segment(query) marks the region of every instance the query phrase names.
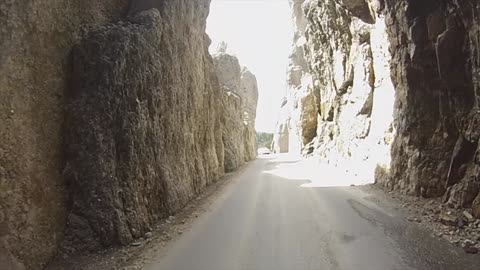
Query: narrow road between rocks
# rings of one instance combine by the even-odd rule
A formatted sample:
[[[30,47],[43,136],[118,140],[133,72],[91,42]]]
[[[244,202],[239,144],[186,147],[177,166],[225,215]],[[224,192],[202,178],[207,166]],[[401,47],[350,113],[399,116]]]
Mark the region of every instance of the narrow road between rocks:
[[[322,185],[308,185],[309,180],[296,177],[287,177],[282,173],[282,166],[293,170],[298,162],[277,157],[258,159],[250,164],[225,191],[208,212],[202,215],[168,250],[146,269],[153,270],[330,270],[443,270],[477,270],[480,263],[480,256],[467,254],[443,240],[434,237],[431,232],[407,221],[404,214],[394,209],[392,203],[369,187],[322,187]]]

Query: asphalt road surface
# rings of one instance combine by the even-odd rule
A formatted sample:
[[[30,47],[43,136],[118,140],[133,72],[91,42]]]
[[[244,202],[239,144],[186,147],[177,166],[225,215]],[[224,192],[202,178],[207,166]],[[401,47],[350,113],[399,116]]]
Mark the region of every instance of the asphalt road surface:
[[[323,187],[319,185],[312,187],[307,179],[290,178],[279,172],[279,168],[287,166],[290,171],[295,170],[296,162],[273,158],[260,158],[248,165],[225,191],[208,212],[199,217],[190,230],[185,232],[148,270],[312,270],[457,270],[480,270],[480,256],[466,254],[459,248],[453,247],[444,240],[435,238],[432,233],[406,220],[404,215],[393,208],[391,203],[363,187]]]

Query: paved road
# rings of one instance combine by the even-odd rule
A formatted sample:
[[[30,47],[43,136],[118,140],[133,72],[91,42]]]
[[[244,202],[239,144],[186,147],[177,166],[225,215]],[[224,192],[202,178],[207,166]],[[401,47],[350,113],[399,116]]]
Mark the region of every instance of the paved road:
[[[280,167],[287,166],[291,171],[295,166],[295,162],[273,159],[259,159],[251,163],[217,201],[209,212],[200,217],[189,231],[182,236],[157,263],[150,266],[149,270],[329,270],[457,270],[480,269],[480,257],[476,255],[468,255],[444,242],[431,236],[430,233],[409,222],[386,201],[362,187],[305,187],[306,180],[292,178],[288,179],[278,172]]]

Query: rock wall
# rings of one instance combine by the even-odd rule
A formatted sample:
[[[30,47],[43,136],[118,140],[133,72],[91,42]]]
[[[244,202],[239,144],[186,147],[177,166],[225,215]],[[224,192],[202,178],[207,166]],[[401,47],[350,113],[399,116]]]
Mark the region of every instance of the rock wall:
[[[247,68],[243,67],[242,69],[241,82],[241,91],[243,99],[242,110],[242,118],[244,126],[244,133],[243,138],[245,150],[245,161],[249,161],[255,159],[257,155],[257,149],[255,123],[256,116],[257,112],[258,98],[258,87],[256,78],[254,74],[250,72]]]
[[[480,214],[480,184],[478,164],[479,91],[480,7],[478,1],[434,0],[422,1],[404,0],[400,1],[386,0],[291,0],[293,19],[296,30],[289,74],[287,100],[277,131],[289,130],[290,136],[298,143],[303,154],[316,156],[333,165],[345,167],[358,173],[363,177],[375,178],[379,184],[390,190],[394,189],[418,196],[431,197],[444,196],[444,201],[458,207],[473,207],[474,212]],[[298,147],[289,147],[291,152],[299,152]]]
[[[394,61],[399,64],[391,67],[397,95],[395,106],[395,123],[397,134],[392,149],[392,174],[387,180],[382,182],[386,187],[404,189],[411,193],[427,197],[444,195],[445,201],[457,207],[469,207],[477,196],[474,208],[480,209],[480,188],[478,150],[480,110],[478,102],[480,95],[479,89],[480,47],[479,35],[480,31],[480,3],[476,1],[424,1],[417,3],[413,1],[385,1],[385,7],[389,23],[388,31],[391,42],[391,50]]]
[[[305,14],[309,23],[306,30],[307,42],[306,54],[313,78],[313,87],[318,108],[318,121],[315,140],[312,146],[304,151],[308,153],[312,151],[323,159],[334,165],[345,167],[364,178],[372,178],[376,167],[389,167],[389,146],[391,142],[394,91],[389,70],[390,58],[384,15],[372,12],[366,1],[309,1],[305,6]]]
[[[274,151],[278,153],[283,153],[288,152],[300,154],[304,145],[309,143],[314,139],[317,124],[316,107],[314,99],[315,97],[312,88],[312,79],[304,50],[306,43],[305,33],[307,25],[307,21],[302,6],[305,0],[291,0],[290,4],[292,11],[292,20],[294,27],[294,33],[292,51],[289,57],[289,65],[287,75],[287,90],[285,98],[282,103],[274,138]]]
[[[14,0],[16,1],[1,1],[0,6],[0,246],[0,269],[40,269],[53,254],[62,239],[65,220],[63,169],[62,130],[64,114],[64,93],[70,68],[69,54],[73,45],[88,28],[104,24],[124,16],[127,12],[128,0],[82,1]]]
[[[384,16],[380,13],[372,12],[368,5],[359,5],[360,1],[315,1],[291,0],[291,5],[295,30],[293,52],[290,58],[290,65],[288,75],[288,89],[283,111],[285,121],[280,121],[279,129],[287,129],[289,134],[289,152],[316,156],[333,165],[347,167],[363,177],[373,177],[376,166],[389,167],[389,147],[393,131],[392,122],[394,91],[389,72],[390,56]]]
[[[205,24],[209,1],[173,1],[164,3],[162,9],[151,9],[114,24],[104,26],[92,31],[73,51],[73,83],[67,101],[65,176],[69,192],[68,236],[77,248],[81,244],[126,244],[150,231],[157,221],[181,208],[206,185],[216,180],[223,172],[223,149],[221,134],[223,126],[221,120],[222,108],[218,105],[221,98],[221,91],[216,80],[212,61],[207,51],[209,40],[205,33]]]
[[[242,69],[237,58],[224,52],[220,52],[214,56],[215,68],[220,85],[223,90],[223,116],[222,121],[224,126],[223,131],[223,140],[225,148],[224,156],[225,170],[228,172],[232,171],[239,167],[245,162],[256,158],[256,144],[255,121],[258,96],[258,89],[255,76],[245,68]]]
[[[224,128],[231,123],[227,111],[231,109],[219,84],[212,59],[207,50],[210,42],[205,30],[210,0],[147,0],[130,2],[118,0],[99,1],[19,1],[0,3],[0,141],[0,269],[41,269],[53,256],[62,242],[72,250],[84,251],[116,244],[126,244],[150,231],[157,220],[182,208],[185,203],[225,172]],[[236,122],[247,127],[241,129],[239,145],[245,148],[244,161],[254,157],[256,96],[256,82],[253,75],[239,69],[239,84],[247,95],[246,102],[236,105]]]
[[[290,123],[291,123],[290,106],[286,106],[288,101],[284,99],[280,110],[278,120],[274,132],[273,140],[271,149],[275,153],[286,153],[290,151],[295,152],[291,149],[293,148],[290,144],[290,132],[297,131],[291,128]]]

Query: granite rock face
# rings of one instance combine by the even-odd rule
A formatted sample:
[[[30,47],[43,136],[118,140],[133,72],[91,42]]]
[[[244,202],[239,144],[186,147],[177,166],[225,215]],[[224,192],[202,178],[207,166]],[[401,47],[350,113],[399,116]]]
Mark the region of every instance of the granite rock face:
[[[254,125],[257,91],[255,78],[250,72],[238,69],[238,89],[245,94],[245,102],[224,105],[225,94],[219,84],[213,61],[207,50],[211,42],[205,32],[210,0],[171,0],[110,1],[53,1],[10,1],[0,4],[0,141],[0,269],[41,269],[53,256],[62,242],[68,247],[84,251],[119,244],[127,244],[151,231],[158,220],[175,212],[225,172],[224,130],[232,119],[227,118],[229,112],[236,110],[235,123],[242,127],[235,143],[245,149],[242,162],[255,158],[255,136]]]
[[[287,105],[288,102],[285,98],[282,103],[282,107],[281,107],[278,119],[274,133],[272,145],[272,151],[275,153],[285,153],[289,152],[291,148],[290,139],[290,133],[295,131],[290,126],[291,119],[290,121],[290,109]]]
[[[244,67],[242,68],[241,83],[241,94],[243,98],[242,101],[242,118],[244,126],[244,132],[243,139],[245,150],[245,161],[249,161],[255,159],[257,155],[256,133],[255,126],[255,121],[257,113],[258,99],[258,89],[257,80],[254,74]]]
[[[276,139],[288,129],[290,137],[289,151],[317,157],[333,165],[344,167],[351,171],[358,171],[362,177],[375,178],[376,182],[390,190],[400,190],[406,193],[426,197],[444,196],[444,201],[456,207],[473,207],[473,212],[478,213],[480,191],[478,147],[479,134],[479,83],[480,43],[478,39],[480,31],[479,1],[346,0],[291,0],[293,22],[296,29],[288,82],[289,88],[278,126]],[[298,143],[292,147],[292,140]]]
[[[238,60],[235,56],[227,54],[223,51],[218,53],[214,57],[215,68],[221,89],[222,87],[223,105],[222,123],[224,124],[223,133],[225,171],[230,172],[241,166],[244,162],[252,160],[256,157],[256,142],[255,121],[258,96],[258,91],[257,82],[255,76],[245,68],[241,67]]]
[[[127,12],[128,0],[84,1],[14,0],[16,1],[1,1],[0,6],[0,269],[40,269],[55,252],[63,237],[65,218],[63,167],[62,130],[64,115],[64,94],[68,79],[70,67],[69,57],[72,46],[78,42],[82,34],[90,28],[105,24],[123,17]]]
[[[391,58],[389,52],[384,15],[371,12],[364,5],[366,1],[344,1],[344,6],[336,1],[309,1],[303,8],[309,24],[306,31],[307,41],[306,55],[313,79],[312,87],[316,98],[318,122],[315,139],[308,149],[304,149],[304,154],[312,152],[335,166],[345,167],[364,178],[372,178],[376,167],[389,167],[389,148],[393,131],[392,122],[394,91],[389,70]]]
[[[67,97],[65,176],[69,194],[68,235],[77,247],[81,241],[97,240],[85,244],[126,244],[150,231],[157,221],[181,208],[206,185],[215,180],[223,173],[223,157],[221,107],[217,104],[222,94],[215,76],[212,60],[207,51],[209,40],[205,33],[205,22],[208,12],[208,2],[177,1],[165,3],[161,10],[151,9],[131,17],[127,20],[104,26],[92,31],[73,51],[73,77],[72,88]],[[180,17],[176,11],[180,10],[196,10]]]
[[[307,26],[307,22],[302,5],[305,0],[291,0],[290,4],[292,11],[292,21],[294,25],[294,33],[292,51],[289,57],[289,65],[287,75],[287,94],[281,105],[281,109],[274,137],[274,151],[280,153],[290,152],[300,154],[304,143],[309,143],[315,136],[317,122],[316,109],[314,93],[312,90],[312,80],[305,54],[306,39],[304,34]],[[308,106],[303,105],[308,104]]]
[[[452,0],[443,2],[433,1],[385,1],[385,7],[388,20],[388,31],[391,42],[391,51],[394,62],[399,64],[392,67],[394,83],[397,93],[395,105],[395,123],[397,133],[392,149],[392,175],[384,184],[391,189],[400,188],[414,194],[427,197],[444,195],[446,201],[458,207],[470,206],[480,191],[478,150],[479,128],[479,76],[480,60],[479,56],[480,44],[478,37],[480,32],[479,1],[456,1]]]
[[[244,163],[245,149],[241,139],[243,135],[242,110],[242,97],[237,93],[240,93],[241,75],[241,68],[238,60],[236,57],[222,53],[214,57],[215,70],[222,90],[220,94],[222,98],[222,104],[224,112],[222,119],[224,126],[222,134],[222,138],[224,145],[224,151],[225,171],[230,172],[241,166]]]
[[[293,51],[291,56],[287,82],[289,87],[281,118],[286,120],[279,121],[278,131],[287,126],[289,131],[288,151],[309,156],[313,155],[335,166],[341,166],[364,173],[364,177],[372,177],[377,166],[385,167],[389,165],[389,147],[393,131],[392,122],[394,91],[389,72],[390,58],[384,16],[371,11],[369,3],[365,1],[308,1],[296,0],[291,2],[295,30]]]

